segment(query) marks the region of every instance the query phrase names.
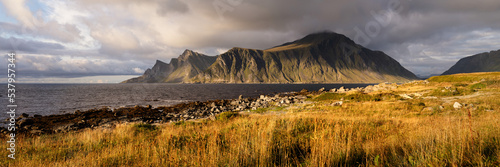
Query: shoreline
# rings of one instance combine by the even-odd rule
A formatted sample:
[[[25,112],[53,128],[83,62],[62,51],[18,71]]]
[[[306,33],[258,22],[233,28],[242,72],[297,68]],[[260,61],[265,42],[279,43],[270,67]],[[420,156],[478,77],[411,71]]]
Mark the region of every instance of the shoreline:
[[[31,116],[24,113],[16,119],[16,133],[30,136],[34,136],[44,134],[63,133],[91,128],[112,128],[118,124],[125,123],[142,123],[151,124],[156,123],[160,124],[183,121],[202,119],[210,119],[215,120],[215,116],[224,112],[236,112],[256,110],[262,108],[281,106],[287,106],[298,103],[303,103],[307,97],[327,92],[337,93],[358,92],[369,93],[373,91],[373,88],[394,89],[398,85],[394,83],[390,84],[384,83],[376,85],[369,85],[365,87],[349,88],[342,87],[337,89],[326,90],[323,88],[317,91],[309,91],[305,89],[299,92],[287,92],[277,93],[273,96],[263,95],[259,97],[254,97],[242,98],[242,94],[238,99],[211,100],[200,102],[200,101],[181,103],[169,106],[162,106],[154,107],[150,105],[142,106],[110,108],[107,107],[91,109],[84,111],[77,110],[73,113],[59,114],[40,116],[42,115],[35,115]],[[7,134],[8,130],[0,126],[0,133]]]

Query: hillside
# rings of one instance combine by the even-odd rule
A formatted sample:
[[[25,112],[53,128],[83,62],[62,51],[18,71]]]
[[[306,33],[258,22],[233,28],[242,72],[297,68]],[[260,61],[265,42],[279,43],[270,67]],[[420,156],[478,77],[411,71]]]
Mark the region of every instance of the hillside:
[[[493,72],[500,71],[500,50],[496,50],[498,51],[494,51],[482,53],[467,57],[461,59],[454,65],[448,70],[441,75],[445,75],[461,73],[487,72]]]

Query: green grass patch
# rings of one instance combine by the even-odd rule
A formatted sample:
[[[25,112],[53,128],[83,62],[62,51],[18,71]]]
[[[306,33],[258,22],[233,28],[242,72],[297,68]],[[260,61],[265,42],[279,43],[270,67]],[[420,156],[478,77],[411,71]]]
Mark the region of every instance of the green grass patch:
[[[229,120],[235,117],[238,117],[240,114],[237,112],[224,112],[222,113],[218,115],[217,115],[216,119],[218,120],[225,121]]]
[[[488,73],[477,73],[457,74],[452,75],[434,76],[427,79],[430,82],[474,82],[485,81],[498,80],[500,75],[500,72],[490,72]]]
[[[135,124],[133,125],[136,130],[137,131],[141,132],[154,131],[158,129],[155,125],[141,123],[139,124]]]
[[[267,112],[269,109],[270,108],[258,108],[255,110],[251,110],[251,112],[258,113],[260,114],[263,113]]]
[[[481,89],[486,88],[486,84],[485,84],[481,82],[482,83],[477,83],[470,86],[469,88],[472,90]]]

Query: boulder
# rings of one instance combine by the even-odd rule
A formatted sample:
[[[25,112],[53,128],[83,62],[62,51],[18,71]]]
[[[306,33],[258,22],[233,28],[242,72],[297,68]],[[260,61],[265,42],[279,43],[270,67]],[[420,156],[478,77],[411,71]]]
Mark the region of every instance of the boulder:
[[[462,104],[458,103],[460,102],[455,102],[453,105],[453,106],[455,109],[459,109],[462,108]]]
[[[413,98],[406,94],[400,94],[399,96],[405,99],[413,99]]]
[[[343,86],[341,87],[337,90],[337,93],[345,93],[346,91],[344,87]]]

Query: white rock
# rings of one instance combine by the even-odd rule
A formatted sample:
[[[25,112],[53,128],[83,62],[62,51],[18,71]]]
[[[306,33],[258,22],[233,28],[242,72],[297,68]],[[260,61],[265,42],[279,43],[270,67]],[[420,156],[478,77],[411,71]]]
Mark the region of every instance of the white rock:
[[[399,96],[405,99],[413,99],[413,98],[406,94],[400,94]]]
[[[460,109],[462,106],[460,103],[456,102],[453,104],[453,107],[456,109]]]

